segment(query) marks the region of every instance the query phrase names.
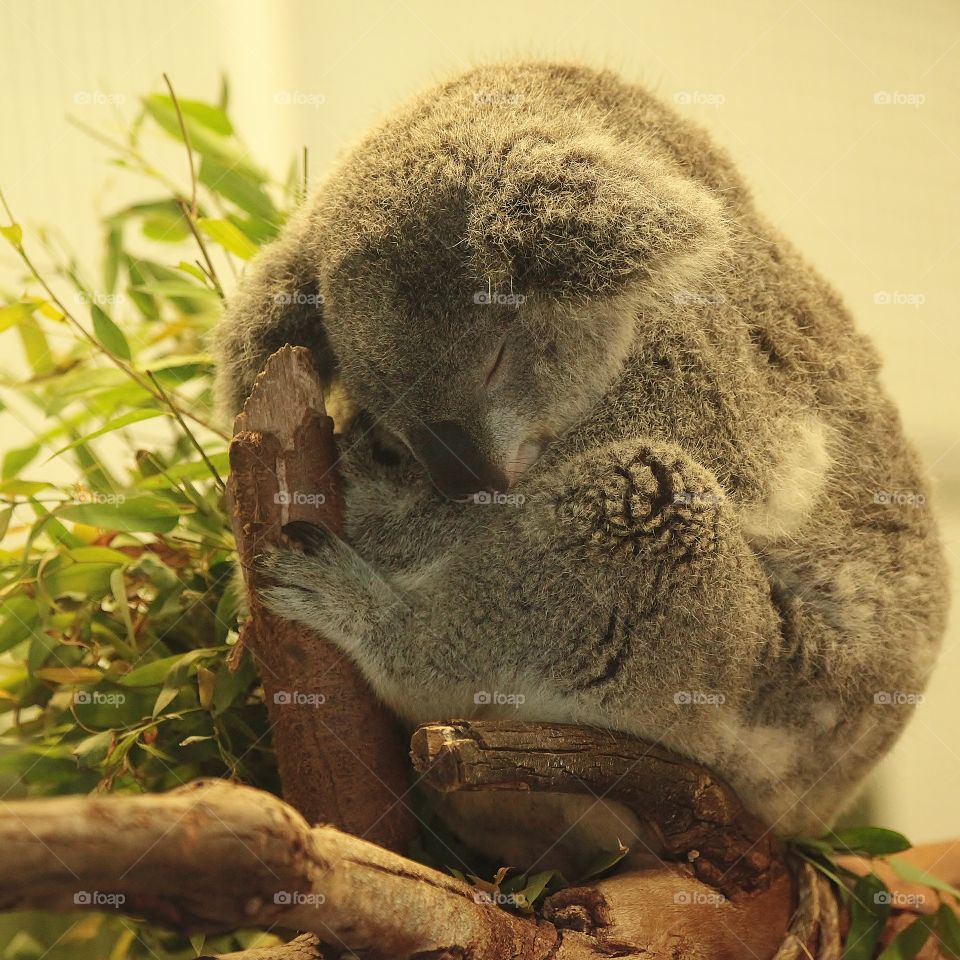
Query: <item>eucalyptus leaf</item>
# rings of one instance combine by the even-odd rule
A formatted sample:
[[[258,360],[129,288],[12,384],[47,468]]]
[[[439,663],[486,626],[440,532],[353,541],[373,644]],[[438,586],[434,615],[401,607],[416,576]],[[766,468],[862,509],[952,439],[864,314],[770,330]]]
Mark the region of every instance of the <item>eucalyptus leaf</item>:
[[[850,906],[850,926],[844,944],[843,960],[871,960],[874,954],[890,913],[890,894],[882,880],[873,872],[861,877],[855,885]]]
[[[91,309],[91,314],[95,334],[100,343],[112,354],[126,360],[131,360],[131,352],[130,347],[124,334],[111,318],[96,304],[92,304]]]
[[[895,937],[879,956],[879,960],[912,960],[922,949],[934,929],[934,919],[928,916],[921,915]]]
[[[245,260],[251,259],[257,253],[257,247],[238,227],[228,220],[220,219],[199,218],[198,223],[199,228],[208,236],[228,251]]]

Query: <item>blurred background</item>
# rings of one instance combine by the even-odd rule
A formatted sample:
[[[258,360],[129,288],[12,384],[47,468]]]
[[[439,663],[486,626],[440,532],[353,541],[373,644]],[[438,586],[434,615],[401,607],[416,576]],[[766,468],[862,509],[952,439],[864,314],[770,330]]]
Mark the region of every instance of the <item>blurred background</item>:
[[[305,146],[314,183],[338,155],[401,99],[452,72],[479,62],[517,56],[574,59],[611,68],[648,85],[710,131],[734,156],[764,210],[833,282],[885,357],[884,380],[935,479],[937,504],[955,580],[960,558],[960,428],[957,424],[960,348],[958,251],[960,212],[960,7],[952,0],[918,0],[908,5],[878,5],[867,0],[809,0],[659,3],[624,0],[488,0],[481,7],[442,0],[294,2],[143,0],[7,0],[0,8],[0,187],[26,231],[47,224],[81,257],[96,260],[103,243],[101,214],[136,194],[135,185],[107,165],[110,151],[68,121],[67,116],[106,133],[122,131],[145,94],[162,90],[165,71],[181,96],[216,100],[222,76],[229,78],[231,115],[254,156],[281,177]],[[957,743],[955,691],[960,683],[960,634],[954,617],[938,671],[911,726],[870,786],[869,817],[920,842],[960,834],[960,747]],[[29,440],[30,422],[11,408],[0,412],[0,453]],[[23,273],[9,247],[0,248],[0,289],[13,290]],[[26,369],[17,338],[0,333],[1,365],[15,373]],[[184,156],[170,144],[170,166],[180,171]]]

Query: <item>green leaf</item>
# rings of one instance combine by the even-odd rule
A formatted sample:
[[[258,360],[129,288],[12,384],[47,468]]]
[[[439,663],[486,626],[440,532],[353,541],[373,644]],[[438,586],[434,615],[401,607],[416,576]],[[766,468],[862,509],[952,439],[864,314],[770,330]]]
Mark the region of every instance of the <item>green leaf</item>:
[[[843,960],[871,960],[890,913],[890,894],[882,880],[874,872],[861,877],[854,887],[850,910],[850,927],[845,941]]]
[[[178,97],[177,102],[186,121],[195,120],[203,126],[222,136],[229,136],[234,133],[232,124],[227,115],[222,108],[199,100]],[[171,109],[174,109],[172,99],[165,97]]]
[[[119,271],[119,265],[122,252],[123,236],[122,224],[112,223],[107,231],[106,240],[106,251],[103,268],[104,287],[107,293],[111,293],[115,290]]]
[[[32,636],[40,621],[40,612],[36,600],[23,594],[14,594],[0,605],[0,653],[6,651]]]
[[[65,685],[77,685],[97,683],[103,679],[103,675],[99,670],[85,667],[52,667],[35,670],[33,675],[39,679]]]
[[[109,316],[98,305],[92,304],[91,311],[95,335],[101,344],[112,354],[129,361],[131,357],[130,347],[124,334]]]
[[[34,304],[22,302],[11,303],[0,308],[0,332],[1,332],[19,323],[33,315]]]
[[[226,122],[197,101],[178,99],[192,148],[204,156],[213,156],[237,167],[262,180],[267,178],[246,158],[246,152],[234,138],[225,132],[229,127],[229,120],[221,113]],[[163,94],[154,94],[144,98],[143,102],[149,116],[172,138],[183,144],[182,132],[176,110],[170,97]]]
[[[136,636],[130,612],[130,605],[127,597],[126,582],[123,567],[117,566],[112,571],[110,577],[110,586],[116,608],[125,627],[127,642],[132,651],[136,650]]]
[[[213,716],[219,716],[233,704],[237,697],[246,692],[256,678],[256,671],[249,653],[245,653],[237,670],[231,671],[225,663],[221,665],[217,672],[213,701]]]
[[[155,686],[166,682],[174,670],[189,668],[192,664],[200,660],[219,656],[221,652],[214,648],[203,648],[184,654],[178,654],[171,656],[139,666],[119,679],[118,683],[124,686],[135,687]]]
[[[891,868],[903,879],[909,882],[927,886],[960,899],[960,889],[950,884],[938,877],[913,865],[907,861],[896,858],[889,861]]]
[[[214,157],[205,156],[202,161],[198,175],[199,181],[212,191],[224,197],[246,212],[267,221],[271,221],[277,218],[277,211],[272,200],[263,187],[262,182],[227,164]]]
[[[198,218],[198,225],[204,233],[228,251],[247,261],[256,254],[258,249],[252,241],[229,220],[204,218]]]
[[[180,660],[181,655],[179,654],[143,664],[121,677],[117,682],[121,685],[131,687],[144,687],[161,685],[172,667]]]
[[[73,755],[82,766],[93,767],[105,760],[114,744],[114,733],[110,730],[106,730],[87,737],[78,743],[71,751]]]
[[[946,904],[940,904],[936,916],[937,933],[943,952],[952,960],[960,960],[960,921],[954,909]]]
[[[39,454],[39,444],[32,444],[27,446],[9,450],[4,457],[2,471],[2,476],[4,480],[14,477]]]
[[[132,562],[132,558],[123,552],[108,547],[98,546],[86,546],[68,550],[63,556],[78,563],[102,563],[122,567],[128,566]]]
[[[17,327],[26,357],[31,370],[37,376],[44,376],[52,372],[55,368],[55,363],[45,333],[36,319],[32,315],[20,319]]]
[[[196,667],[200,660],[218,656],[217,651],[210,649],[197,649],[177,658],[164,680],[164,685],[159,694],[152,711],[152,716],[155,717],[162,713],[179,694],[186,684],[192,668]],[[210,692],[212,698],[212,684]]]
[[[167,533],[175,528],[179,520],[180,508],[169,501],[146,493],[118,499],[116,503],[104,502],[81,503],[58,509],[57,516],[61,519],[82,523],[105,530],[140,532]]]
[[[12,224],[7,226],[0,226],[0,234],[8,240],[13,246],[18,247],[22,245],[22,231],[20,225],[16,224]]]
[[[920,951],[933,931],[934,927],[934,918],[927,916],[919,916],[916,920],[898,934],[880,955],[879,960],[912,960]]]
[[[70,595],[89,599],[102,597],[109,589],[111,572],[118,566],[114,563],[73,563],[59,556],[54,562],[46,566],[37,580],[49,596],[54,598]]]
[[[510,894],[514,899],[515,905],[526,912],[531,911],[539,898],[554,879],[560,876],[559,872],[555,870],[548,870],[533,875],[527,878],[525,886],[518,890],[514,890]]]
[[[861,827],[843,830],[828,834],[822,839],[834,848],[871,857],[882,856],[907,850],[911,847],[910,841],[902,834],[892,830],[875,827]]]
[[[96,430],[86,434],[51,454],[47,461],[51,460],[74,448],[87,443],[91,440],[123,428],[131,424],[167,415],[167,410],[147,409],[132,411],[108,422]]]
[[[618,841],[618,851],[601,851],[591,860],[582,876],[578,878],[578,883],[601,875],[623,860],[629,852],[629,848]]]
[[[207,277],[200,268],[193,264],[184,261],[180,261],[177,266],[178,269],[188,274],[201,282],[202,284],[206,285],[210,282]]]

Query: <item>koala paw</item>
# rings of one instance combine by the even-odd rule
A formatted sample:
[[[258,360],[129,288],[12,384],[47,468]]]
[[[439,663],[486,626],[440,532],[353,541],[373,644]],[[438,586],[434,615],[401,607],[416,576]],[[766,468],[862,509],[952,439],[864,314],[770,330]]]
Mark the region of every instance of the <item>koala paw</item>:
[[[696,554],[712,553],[716,548],[717,526],[722,496],[705,471],[685,459],[655,448],[618,445],[570,476],[567,485],[557,498],[557,518],[580,542],[605,548],[620,546],[633,548],[635,552],[643,545],[682,560]]]
[[[325,545],[318,543],[323,534],[318,534],[306,545],[310,552],[304,553],[286,549],[271,548],[261,553],[256,562],[258,578],[265,584],[259,591],[260,601],[277,616],[301,622],[324,633],[336,618],[334,607],[344,585],[343,563],[336,548],[331,546],[336,540],[331,534]]]

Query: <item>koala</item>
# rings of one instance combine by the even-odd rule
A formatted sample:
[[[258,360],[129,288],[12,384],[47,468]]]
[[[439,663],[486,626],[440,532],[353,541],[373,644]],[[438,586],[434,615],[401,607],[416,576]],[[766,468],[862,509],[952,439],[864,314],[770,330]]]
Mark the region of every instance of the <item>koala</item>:
[[[313,628],[353,658],[379,696],[409,724],[456,717],[503,717],[588,724],[657,742],[716,771],[778,835],[822,834],[901,732],[936,660],[948,603],[944,562],[924,474],[879,383],[877,356],[837,294],[760,213],[730,159],[699,129],[644,89],[607,72],[576,65],[522,62],[479,67],[441,84],[397,111],[353,149],[251,264],[217,331],[218,391],[225,413],[238,410],[267,357],[286,342],[310,348],[327,383],[340,385],[356,414],[340,428],[340,463],[346,498],[346,540],[319,532],[306,553],[278,550],[262,558],[275,586],[265,599],[278,613]]]

